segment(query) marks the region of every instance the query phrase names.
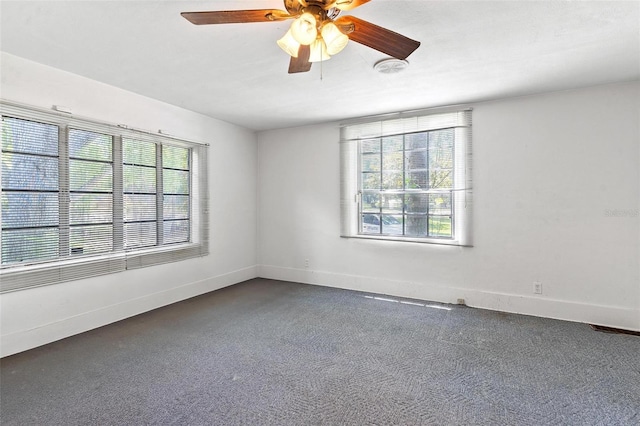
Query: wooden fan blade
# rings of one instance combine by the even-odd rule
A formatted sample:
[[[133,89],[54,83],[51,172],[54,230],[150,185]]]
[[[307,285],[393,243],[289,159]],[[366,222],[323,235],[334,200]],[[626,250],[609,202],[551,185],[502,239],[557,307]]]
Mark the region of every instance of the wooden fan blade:
[[[348,35],[349,39],[379,51],[395,58],[404,60],[420,46],[420,42],[358,18],[351,16],[338,17],[334,22],[344,33]]]
[[[260,22],[279,21],[294,18],[286,12],[281,10],[271,9],[260,9],[258,10],[217,11],[197,12],[182,12],[181,15],[190,22],[197,25],[214,24],[243,23]]]
[[[337,0],[333,6],[343,11],[349,11],[369,2],[371,0]]]
[[[312,63],[309,62],[310,50],[310,45],[300,45],[298,53],[298,57],[291,57],[288,72],[289,74],[296,73],[306,72],[310,71]]]

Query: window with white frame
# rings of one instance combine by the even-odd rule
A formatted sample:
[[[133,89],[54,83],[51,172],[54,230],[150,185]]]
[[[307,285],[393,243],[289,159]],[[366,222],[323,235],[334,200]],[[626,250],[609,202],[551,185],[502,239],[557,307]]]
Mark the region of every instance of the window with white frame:
[[[2,102],[0,106],[2,115],[0,242],[0,291],[9,291],[27,287],[49,284],[206,255],[208,250],[206,146],[164,136],[142,132],[53,112]]]
[[[450,112],[398,114],[381,118],[344,124],[341,129],[341,181],[342,237],[373,238],[471,246],[471,110],[462,110]]]

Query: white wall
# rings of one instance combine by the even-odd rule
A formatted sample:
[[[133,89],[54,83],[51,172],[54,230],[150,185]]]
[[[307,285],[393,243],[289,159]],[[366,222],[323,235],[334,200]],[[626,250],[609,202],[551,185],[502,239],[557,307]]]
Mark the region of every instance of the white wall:
[[[1,52],[0,98],[42,107],[65,105],[78,115],[155,131],[161,129],[178,137],[210,143],[211,255],[198,259],[0,295],[0,356],[5,356],[257,276],[447,302],[462,298],[471,306],[566,319],[640,330],[640,217],[623,214],[640,208],[640,83],[627,83],[478,104],[474,106],[474,248],[465,248],[339,238],[339,209],[338,124],[330,124],[265,132],[258,134],[211,118]],[[543,295],[532,295],[532,281],[543,282]],[[607,216],[606,211],[622,212],[623,216]]]
[[[453,303],[461,297],[471,306],[640,330],[640,219],[635,213],[640,207],[640,84],[635,82],[511,99],[474,105],[473,120],[474,163],[474,247],[466,248],[339,238],[339,129],[337,123],[258,133],[259,160],[258,183],[259,202],[258,243],[259,276]],[[543,282],[543,295],[533,295],[532,282]],[[606,211],[615,211],[625,216],[609,216]]]
[[[245,280],[256,276],[256,189],[257,149],[255,133],[245,129],[107,85],[3,53],[1,57],[0,98],[46,108],[56,105],[67,106],[77,115],[154,131],[161,129],[177,137],[210,143],[209,156],[210,216],[210,255],[206,257],[100,277],[4,294],[0,295],[1,323],[1,356],[8,355],[100,326],[171,303]],[[220,98],[210,102],[223,102]]]

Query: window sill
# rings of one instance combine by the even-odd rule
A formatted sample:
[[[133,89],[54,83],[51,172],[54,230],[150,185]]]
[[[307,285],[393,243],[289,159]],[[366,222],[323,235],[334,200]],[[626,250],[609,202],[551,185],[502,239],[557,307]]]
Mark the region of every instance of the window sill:
[[[184,243],[172,245],[148,248],[127,252],[121,252],[99,255],[36,263],[7,266],[0,269],[0,293],[13,291],[104,275],[150,266],[204,256],[208,253],[207,245],[199,243]]]
[[[390,241],[414,243],[451,246],[464,247],[473,247],[473,245],[469,245],[463,244],[459,241],[454,239],[423,238],[417,238],[393,236],[357,234],[359,235],[347,235],[349,236],[342,235],[341,238],[347,238],[382,241]]]

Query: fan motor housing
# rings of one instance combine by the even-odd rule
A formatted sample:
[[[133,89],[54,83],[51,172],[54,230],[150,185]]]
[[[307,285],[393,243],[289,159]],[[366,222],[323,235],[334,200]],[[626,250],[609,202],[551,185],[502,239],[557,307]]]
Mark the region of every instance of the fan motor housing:
[[[335,0],[324,0],[326,1],[318,0],[284,0],[284,4],[286,9],[291,15],[296,16],[304,12],[308,8],[312,6],[316,7],[325,11],[328,16],[332,19],[336,17],[339,14],[340,10],[333,7]]]

